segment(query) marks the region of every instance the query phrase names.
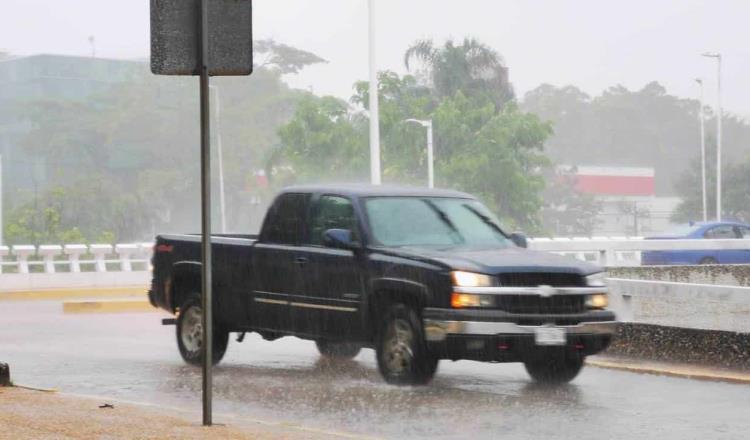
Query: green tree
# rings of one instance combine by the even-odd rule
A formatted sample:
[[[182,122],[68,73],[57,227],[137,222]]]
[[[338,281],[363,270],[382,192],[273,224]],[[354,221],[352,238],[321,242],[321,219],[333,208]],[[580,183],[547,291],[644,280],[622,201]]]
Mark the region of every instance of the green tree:
[[[435,94],[439,100],[448,97],[452,97],[459,91],[469,96],[492,102],[498,109],[514,98],[513,88],[509,81],[508,70],[501,55],[495,50],[473,38],[465,38],[459,45],[451,38],[438,48],[432,40],[418,40],[405,52],[404,61],[407,69],[413,70],[415,62],[420,62]]]
[[[555,162],[570,165],[588,165],[654,167],[657,195],[676,195],[678,187],[674,183],[690,165],[690,159],[700,152],[700,140],[698,116],[699,102],[691,99],[684,99],[668,94],[665,88],[656,82],[651,82],[639,90],[631,91],[622,86],[610,87],[599,96],[591,97],[573,86],[557,87],[543,84],[525,95],[522,108],[552,122],[556,131],[548,141],[546,151]],[[750,125],[733,115],[725,115],[723,122],[725,160],[729,162],[741,160],[750,153]],[[710,109],[706,108],[709,118],[706,122],[706,139],[711,142],[715,137],[715,119],[711,116]]]
[[[750,154],[741,161],[725,161],[722,166],[722,218],[750,222]],[[703,219],[702,205],[701,162],[697,156],[691,161],[691,165],[679,178],[676,183],[677,193],[683,200],[672,215],[672,221],[677,222],[699,221]],[[716,166],[715,143],[710,140],[707,144],[706,166],[707,216],[709,220],[716,218]]]
[[[597,201],[592,195],[581,192],[576,188],[574,175],[576,171],[575,166],[571,169],[559,169],[550,168],[545,176],[547,183],[543,196],[545,202],[541,214],[543,227],[546,234],[554,236],[588,236],[592,235],[597,225],[597,216],[601,210],[601,202]]]
[[[290,179],[304,182],[314,180],[338,179],[351,180],[364,179],[369,169],[369,162],[367,136],[367,122],[362,115],[351,112],[346,102],[333,97],[317,97],[310,95],[301,100],[291,121],[279,129],[281,145],[279,155],[284,161],[278,168],[276,173],[283,172],[285,165],[294,177]]]
[[[35,230],[52,241],[60,235],[45,224],[26,220],[32,216],[45,219],[44,207],[57,203],[60,231],[78,230],[86,242],[105,235],[118,241],[149,240],[156,231],[195,231],[199,224],[199,169],[198,94],[192,78],[168,78],[151,75],[144,63],[142,72],[127,82],[113,84],[110,88],[82,99],[51,99],[23,103],[13,110],[3,109],[0,118],[9,113],[29,121],[32,129],[21,142],[23,149],[46,166],[34,179],[39,182],[32,191],[6,189],[6,236],[15,243],[38,241]],[[264,39],[256,48],[263,65],[257,65],[252,78],[216,78],[213,96],[213,117],[218,109],[216,98],[220,94],[221,120],[214,120],[214,136],[221,128],[227,201],[227,216],[229,229],[247,230],[258,224],[262,209],[257,199],[268,197],[269,190],[255,185],[254,173],[264,168],[265,161],[279,141],[276,129],[291,119],[298,101],[308,93],[288,88],[282,76],[296,73],[305,66],[325,61],[314,54]],[[214,206],[214,212],[218,219],[218,206]],[[218,205],[218,193],[212,200]]]
[[[436,108],[429,94],[410,76],[400,77],[387,71],[380,74],[381,126],[381,143],[384,180],[388,182],[404,182],[424,185],[426,178],[425,130],[403,122],[410,117],[432,119],[435,127],[435,137],[442,140],[435,152],[437,185],[462,189],[479,195],[500,215],[507,227],[520,228],[535,232],[542,228],[538,214],[542,205],[541,192],[544,186],[541,169],[549,163],[542,151],[544,142],[551,132],[551,126],[533,115],[521,112],[516,105],[508,104],[499,113],[493,103],[465,96],[460,90],[452,97],[443,99]],[[300,180],[367,180],[369,159],[367,137],[369,124],[364,113],[334,98],[309,97],[300,104],[293,119],[280,130],[281,146],[276,169],[287,169]],[[357,83],[352,103],[366,106],[369,98],[365,84]]]

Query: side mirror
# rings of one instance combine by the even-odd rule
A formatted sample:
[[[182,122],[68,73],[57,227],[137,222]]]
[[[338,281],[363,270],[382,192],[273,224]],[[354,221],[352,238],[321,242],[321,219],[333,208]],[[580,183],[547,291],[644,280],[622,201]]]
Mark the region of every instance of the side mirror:
[[[515,233],[510,234],[510,240],[517,246],[523,248],[527,248],[528,246],[528,242],[527,238],[525,234],[519,232],[515,232]]]
[[[328,247],[353,250],[359,248],[359,243],[353,240],[351,230],[345,229],[329,229],[324,232],[323,239],[324,245]]]

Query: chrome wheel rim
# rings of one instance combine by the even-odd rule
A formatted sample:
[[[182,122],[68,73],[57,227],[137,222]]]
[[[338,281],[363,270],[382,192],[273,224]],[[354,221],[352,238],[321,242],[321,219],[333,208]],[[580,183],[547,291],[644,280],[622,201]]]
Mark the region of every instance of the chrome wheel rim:
[[[196,306],[188,309],[182,319],[181,336],[182,342],[187,351],[195,354],[200,352],[202,345],[203,337],[202,316],[202,312],[201,308]]]
[[[414,339],[414,335],[410,326],[405,320],[397,319],[392,322],[388,327],[384,346],[384,360],[387,367],[390,372],[395,375],[401,375],[408,371],[411,367],[414,355],[413,356],[412,345]]]

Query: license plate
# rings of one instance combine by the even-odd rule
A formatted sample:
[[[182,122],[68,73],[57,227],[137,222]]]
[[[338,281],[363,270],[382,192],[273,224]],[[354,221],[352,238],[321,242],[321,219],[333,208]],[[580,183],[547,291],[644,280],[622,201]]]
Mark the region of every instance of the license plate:
[[[540,327],[535,329],[535,343],[538,345],[544,345],[548,346],[553,345],[565,345],[566,341],[566,334],[564,328],[554,327]]]

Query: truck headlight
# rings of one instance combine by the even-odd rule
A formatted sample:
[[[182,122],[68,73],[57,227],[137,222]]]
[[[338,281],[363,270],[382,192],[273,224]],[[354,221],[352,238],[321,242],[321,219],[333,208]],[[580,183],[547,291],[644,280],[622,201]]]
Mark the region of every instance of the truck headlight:
[[[587,295],[586,299],[585,304],[588,309],[605,309],[608,305],[608,298],[606,293]]]
[[[494,306],[494,297],[490,295],[464,294],[466,293],[453,292],[451,296],[451,308],[469,308],[490,307]]]
[[[599,272],[585,277],[586,285],[590,287],[605,287],[606,283],[607,273],[605,272]]]
[[[494,277],[488,275],[462,271],[453,271],[451,274],[453,285],[457,287],[491,287],[496,285],[495,282]]]

